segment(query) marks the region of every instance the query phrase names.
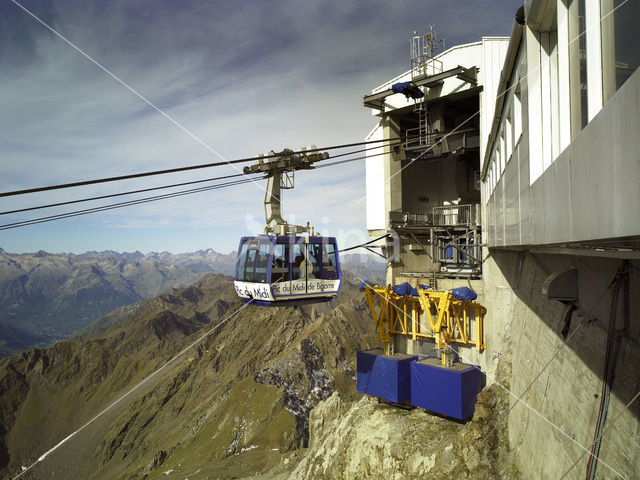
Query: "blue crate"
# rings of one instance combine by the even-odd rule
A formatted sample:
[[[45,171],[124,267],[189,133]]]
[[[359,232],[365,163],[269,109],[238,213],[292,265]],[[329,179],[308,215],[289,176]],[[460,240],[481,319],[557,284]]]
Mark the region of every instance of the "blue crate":
[[[451,367],[443,367],[439,358],[429,358],[425,360],[411,362],[410,368],[411,388],[411,404],[447,416],[462,420],[473,416],[477,396],[481,389],[482,374],[478,367],[458,362]]]
[[[391,402],[401,402],[410,400],[411,396],[410,367],[411,362],[417,359],[417,356],[402,354],[395,354],[391,356],[385,356],[383,350],[379,349],[370,350],[357,352],[357,392],[379,397]]]

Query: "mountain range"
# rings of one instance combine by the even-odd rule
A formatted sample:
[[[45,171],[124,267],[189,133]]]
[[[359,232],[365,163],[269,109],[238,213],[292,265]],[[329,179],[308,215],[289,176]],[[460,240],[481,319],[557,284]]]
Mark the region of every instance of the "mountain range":
[[[80,330],[75,337],[0,359],[0,478],[14,478],[159,479],[234,479],[291,480],[325,478],[435,478],[520,478],[509,449],[506,417],[509,411],[509,396],[494,384],[480,393],[472,421],[454,422],[418,409],[408,411],[356,392],[356,351],[381,346],[368,305],[359,290],[361,279],[343,270],[343,285],[338,296],[326,304],[267,308],[244,304],[236,297],[232,277],[210,273],[185,288],[172,288],[156,297],[120,307]]]
[[[233,274],[236,253],[222,254],[210,249],[189,253],[173,254],[166,252],[144,254],[140,252],[120,253],[112,251],[88,252],[81,254],[53,254],[42,251],[24,254],[10,254],[0,248],[0,357],[19,353],[33,346],[42,347],[69,337],[115,309],[155,296],[170,289],[183,287],[196,281],[207,273]],[[368,255],[344,255],[343,266],[362,279],[382,278],[385,266]]]
[[[309,414],[316,404],[336,391],[346,399],[355,397],[355,350],[377,345],[377,335],[366,304],[358,290],[359,279],[345,272],[343,288],[337,298],[326,304],[268,308],[244,305],[236,297],[231,277],[209,274],[192,285],[128,306],[88,327],[80,335],[43,349],[36,348],[0,360],[0,476],[14,476],[113,402],[117,404],[25,473],[24,478],[235,478],[267,471],[279,463],[284,454],[307,446],[309,438]],[[128,395],[129,390],[158,369],[157,373]]]

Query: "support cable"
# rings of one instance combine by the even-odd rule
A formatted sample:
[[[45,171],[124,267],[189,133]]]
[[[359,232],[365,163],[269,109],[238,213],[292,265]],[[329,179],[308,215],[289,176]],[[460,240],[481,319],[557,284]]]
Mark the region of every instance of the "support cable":
[[[41,223],[93,213],[120,208],[128,206],[151,202],[164,199],[177,197],[195,193],[218,189],[241,184],[253,182],[253,179],[244,179],[225,183],[178,192],[155,196],[124,202],[103,206],[68,212],[60,214],[37,218],[23,221],[0,225],[0,231]]]
[[[158,190],[206,182],[239,177],[245,177],[244,173],[229,175],[205,179],[160,186],[124,192],[68,201],[42,205],[0,212],[0,215],[14,214],[41,209],[68,205],[90,201],[98,200]],[[365,158],[370,158],[384,154],[384,152],[363,157],[359,157],[326,164],[315,167],[317,169],[347,163]],[[370,149],[362,149],[330,157],[330,160],[357,153],[365,152]],[[255,180],[262,177],[250,177]]]
[[[49,204],[13,210],[0,212],[0,215],[3,215],[19,213],[41,209],[68,205],[85,202],[99,200],[140,193],[188,185],[237,177],[244,177],[246,174],[241,173],[231,175],[179,183],[130,191],[104,195],[93,197]],[[258,179],[258,177],[251,177],[254,179]]]
[[[601,396],[593,442],[586,470],[586,480],[594,480],[596,472],[602,437],[602,433],[607,417],[609,406],[610,394],[615,372],[617,358],[621,339],[621,335],[616,335],[616,326],[618,302],[619,293],[625,284],[628,277],[628,261],[623,261],[620,265],[615,277],[615,285],[613,289],[610,310],[609,322],[607,332],[607,338]]]
[[[390,236],[389,234],[385,234],[385,235],[379,237],[368,242],[358,245],[339,250],[339,253],[341,253],[360,248],[366,248],[366,246],[371,244],[382,239],[386,238]]]
[[[145,383],[150,379],[172,363],[194,346],[210,335],[229,320],[254,301],[251,299],[201,336],[161,366],[135,385],[123,395],[110,404],[99,413],[79,428],[67,436],[61,441],[53,447],[38,457],[30,466],[25,468],[17,475],[12,480],[16,480],[26,473],[69,440],[78,433],[83,430],[100,417]]]
[[[280,155],[277,153],[269,155],[250,157],[228,161],[194,165],[161,170],[109,177],[46,186],[0,193],[0,197],[6,197],[61,189],[111,182],[174,173],[234,164],[260,160],[261,159],[276,158]],[[300,154],[359,146],[380,143],[385,143],[403,141],[401,137],[391,139],[373,140],[353,143],[298,151],[292,153]]]
[[[640,397],[640,391],[638,391],[631,399],[621,410],[615,418],[611,421],[607,427],[602,430],[596,440],[600,440],[604,433],[611,429],[616,422],[620,419],[625,411],[629,409],[632,404]],[[580,461],[585,454],[591,452],[587,451],[580,454],[580,455],[574,462],[570,467],[562,476],[559,480],[564,480],[566,477]],[[595,444],[595,441],[591,446],[592,449]],[[619,477],[624,478],[622,475],[618,475]]]
[[[165,194],[159,195],[107,205],[74,211],[27,220],[0,225],[0,231],[41,223],[93,213],[160,200],[217,189],[248,183],[255,181],[257,177],[252,177],[239,180]],[[170,186],[158,187],[97,197],[83,199],[55,204],[44,205],[37,207],[33,207],[25,210],[32,210],[46,208],[68,204],[94,200],[142,192],[145,191],[178,186],[183,184],[175,184]],[[383,152],[368,156],[362,156],[321,165],[315,168],[323,168],[373,157],[385,154]],[[239,174],[220,177],[217,179],[231,178],[239,176],[246,176],[243,174]],[[183,182],[186,184],[198,183],[202,181],[195,181],[193,182]],[[0,215],[7,213],[15,213],[13,212],[0,212]]]

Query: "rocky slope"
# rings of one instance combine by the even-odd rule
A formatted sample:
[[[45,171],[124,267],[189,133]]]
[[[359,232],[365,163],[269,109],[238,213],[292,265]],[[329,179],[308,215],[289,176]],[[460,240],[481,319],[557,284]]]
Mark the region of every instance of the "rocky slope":
[[[240,307],[229,277],[210,275],[189,287],[141,302],[128,314],[121,312],[113,322],[103,323],[92,338],[76,338],[0,360],[0,477],[14,474],[86,422],[163,364],[165,368],[22,476],[28,478],[165,478],[174,474],[182,478],[240,477],[268,471],[278,465],[284,454],[308,445],[309,415],[317,403],[337,391],[345,399],[355,399],[355,350],[375,345],[374,325],[356,286],[360,283],[347,275],[339,299],[318,307],[261,308],[248,305],[217,329],[211,329]],[[170,364],[165,363],[187,347],[184,354]],[[197,345],[189,346],[209,332]]]
[[[378,345],[371,315],[357,288],[360,281],[347,273],[341,295],[327,305],[280,308],[243,307],[235,296],[230,277],[210,274],[195,284],[119,310],[85,330],[86,338],[76,337],[44,349],[32,349],[20,355],[0,360],[0,477],[11,477],[74,431],[78,433],[23,474],[21,478],[166,479],[254,478],[271,479],[326,479],[519,478],[506,446],[508,398],[504,390],[492,385],[480,394],[473,421],[459,423],[426,413],[423,409],[404,410],[355,393],[355,351]],[[115,406],[92,422],[96,414],[115,402]]]
[[[358,402],[345,402],[337,392],[316,407],[311,414],[310,448],[296,457],[301,459],[295,468],[287,474],[290,479],[378,479],[382,480],[439,479],[510,479],[519,477],[506,446],[506,425],[500,424],[508,407],[508,394],[497,386],[493,386],[480,393],[473,419],[465,424],[428,414],[421,408],[406,411],[384,404],[371,397],[364,396]],[[286,460],[272,472],[274,477],[287,466]]]

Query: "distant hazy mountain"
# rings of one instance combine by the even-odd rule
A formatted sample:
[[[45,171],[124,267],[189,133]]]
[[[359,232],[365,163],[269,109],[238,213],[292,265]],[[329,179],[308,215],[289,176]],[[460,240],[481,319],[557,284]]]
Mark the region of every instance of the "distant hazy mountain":
[[[236,252],[222,254],[210,249],[178,254],[152,252],[146,255],[140,252],[91,251],[81,254],[52,254],[42,251],[31,254],[9,254],[0,249],[0,357],[21,352],[33,346],[44,346],[69,337],[95,320],[119,308],[156,295],[174,288],[180,288],[197,280],[207,273],[234,274]],[[343,270],[354,274],[359,280],[380,281],[384,278],[384,260],[369,254],[346,254],[341,257]]]
[[[228,254],[222,254],[217,252],[212,249],[207,249],[189,253],[172,254],[168,252],[152,252],[146,255],[138,251],[134,252],[125,252],[121,253],[109,250],[100,252],[91,251],[75,256],[79,258],[94,258],[123,260],[135,262],[155,262],[169,264],[184,267],[195,272],[215,272],[227,275],[232,275],[235,267],[235,251]]]
[[[382,284],[385,278],[386,264],[385,259],[379,256],[371,254],[355,253],[348,253],[340,256],[340,260],[342,264],[343,269],[355,275],[361,281],[365,280]]]
[[[80,329],[115,309],[159,294],[172,288],[182,287],[197,280],[209,272],[229,274],[234,270],[235,254],[220,254],[210,249],[174,255],[167,252],[144,254],[139,252],[121,253],[110,251],[85,253],[80,255],[70,254],[51,254],[42,251],[32,254],[9,254],[0,249],[0,357],[19,352],[36,345],[42,346],[70,336]]]

